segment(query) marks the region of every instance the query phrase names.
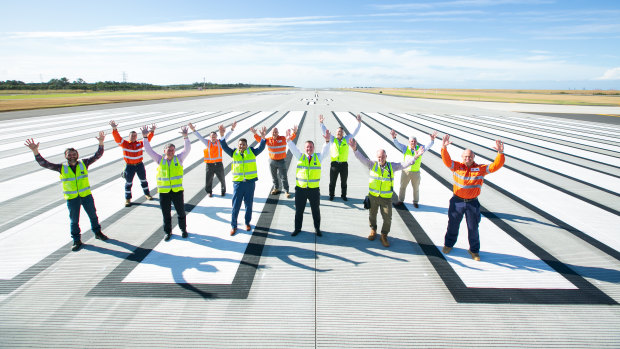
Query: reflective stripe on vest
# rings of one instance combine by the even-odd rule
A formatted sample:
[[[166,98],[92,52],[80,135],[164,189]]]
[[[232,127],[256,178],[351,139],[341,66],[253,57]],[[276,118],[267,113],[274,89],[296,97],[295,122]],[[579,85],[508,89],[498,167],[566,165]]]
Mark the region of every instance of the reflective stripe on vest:
[[[237,148],[232,157],[233,160],[232,167],[233,182],[239,182],[243,181],[257,178],[257,173],[256,158],[250,148],[247,148],[243,156],[241,154]]]
[[[378,162],[375,162],[372,168],[369,173],[370,176],[369,181],[369,194],[375,196],[379,196],[383,198],[391,198],[393,191],[393,171],[390,163],[387,163],[387,171],[382,172]]]
[[[163,156],[157,169],[157,185],[159,193],[167,193],[171,191],[176,192],[183,190],[182,184],[183,176],[183,166],[176,155],[169,163]]]
[[[414,164],[405,169],[403,171],[418,172],[420,169],[422,157],[422,156],[418,157]],[[404,154],[404,161],[407,162],[412,158],[415,157],[415,153],[409,148],[411,147],[407,147],[407,149],[405,153]],[[420,147],[420,145],[416,144],[416,146],[415,150],[417,151]]]
[[[221,162],[222,160],[222,148],[218,139],[215,143],[210,141],[211,140],[207,141],[207,148],[204,149],[204,162],[207,163],[212,163]]]
[[[340,141],[335,137],[330,149],[331,161],[340,162],[348,162],[348,155],[349,147],[345,138]]]
[[[62,164],[60,175],[60,179],[62,184],[64,199],[69,200],[75,198],[78,196],[84,197],[91,194],[89,181],[88,180],[88,171],[84,163],[80,160],[77,164],[76,169],[77,173],[74,173],[70,166],[67,164]]]
[[[303,154],[300,158],[297,164],[296,175],[296,185],[301,188],[318,188],[320,183],[321,167],[319,156],[316,155],[312,156],[312,162],[310,163],[306,154]]]

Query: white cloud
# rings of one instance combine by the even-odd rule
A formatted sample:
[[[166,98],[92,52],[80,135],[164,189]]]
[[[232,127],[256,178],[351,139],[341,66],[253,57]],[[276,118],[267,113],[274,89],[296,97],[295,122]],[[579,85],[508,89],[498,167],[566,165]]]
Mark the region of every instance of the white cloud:
[[[616,67],[608,70],[603,74],[604,75],[595,79],[596,80],[620,80],[620,67]]]

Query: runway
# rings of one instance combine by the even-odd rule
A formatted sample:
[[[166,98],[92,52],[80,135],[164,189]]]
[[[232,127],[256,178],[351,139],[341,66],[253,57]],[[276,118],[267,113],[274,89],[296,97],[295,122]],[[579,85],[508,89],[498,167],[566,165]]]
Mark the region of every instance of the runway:
[[[507,104],[447,101],[406,98],[331,90],[289,90],[176,101],[8,113],[1,116],[0,219],[0,347],[255,347],[259,348],[324,347],[616,347],[620,346],[620,128],[613,116],[587,118],[585,114],[620,114],[620,108],[580,108]],[[170,141],[182,150],[179,128],[191,121],[203,137],[220,125],[239,122],[228,143],[233,147],[241,137],[256,146],[250,127],[287,129],[299,125],[298,147],[309,139],[322,146],[318,115],[324,115],[327,129],[343,128],[347,134],[356,128],[359,113],[363,122],[356,139],[362,152],[375,161],[377,149],[386,149],[389,161],[403,161],[403,156],[392,143],[390,130],[395,130],[402,144],[412,135],[425,145],[435,129],[440,135],[423,157],[420,208],[413,208],[410,188],[403,206],[394,207],[389,249],[368,238],[368,211],[361,206],[368,189],[368,170],[351,153],[349,157],[348,201],[341,201],[338,182],[335,201],[328,201],[329,160],[323,161],[321,183],[322,238],[315,235],[308,206],[301,235],[293,237],[294,198],[269,194],[272,187],[267,151],[257,157],[258,173],[251,229],[229,236],[232,189],[230,158],[224,154],[228,192],[225,197],[208,197],[204,190],[203,144],[191,133],[192,150],[185,162],[184,185],[189,238],[184,240],[175,225],[172,240],[165,242],[158,200],[145,201],[136,178],[133,187],[133,206],[124,208],[123,154],[111,136],[110,120],[116,120],[122,137],[144,125],[158,125],[151,145],[158,152]],[[501,170],[486,176],[480,199],[482,210],[480,263],[469,258],[466,226],[463,222],[456,247],[448,256],[440,253],[447,224],[448,201],[452,195],[451,172],[440,160],[441,138],[450,133],[453,143],[448,149],[454,161],[466,147],[474,150],[478,164],[493,162],[495,138],[505,142],[506,163]],[[84,212],[81,218],[83,249],[72,253],[68,214],[56,173],[40,167],[24,143],[27,137],[41,143],[39,151],[49,162],[62,162],[64,149],[73,145],[84,158],[95,153],[99,129],[107,132],[104,155],[88,169],[99,220],[110,241],[95,240]],[[145,155],[148,182],[155,195],[155,164]],[[295,161],[288,152],[288,182],[295,187]],[[400,174],[396,174],[394,191],[398,193]],[[216,178],[214,194],[220,192]]]

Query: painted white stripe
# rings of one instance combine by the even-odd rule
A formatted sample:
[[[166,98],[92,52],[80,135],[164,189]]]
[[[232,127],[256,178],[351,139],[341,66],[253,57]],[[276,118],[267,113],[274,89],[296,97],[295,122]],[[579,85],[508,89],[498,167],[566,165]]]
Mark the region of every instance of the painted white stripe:
[[[0,270],[0,279],[9,280],[37,263],[70,241],[68,210],[65,203],[62,204],[35,217],[28,219],[0,234],[0,255],[4,256],[8,262]],[[124,207],[124,191],[125,179],[119,178],[92,191],[100,223]],[[261,120],[271,113],[258,113],[258,114],[238,124],[238,129],[246,131]],[[153,161],[146,167],[147,179],[154,186],[157,165]],[[183,164],[187,165],[202,160],[202,152],[193,150]],[[83,231],[88,230],[90,225],[86,213],[82,210],[80,218],[80,225]],[[158,135],[163,140],[178,137],[178,130],[174,130]],[[196,128],[218,123],[215,119],[198,122]],[[139,197],[143,194],[140,186],[134,185],[133,189],[134,197]],[[52,171],[46,170],[47,174],[57,181],[59,175]],[[60,186],[58,192],[58,198],[62,197]],[[196,170],[204,172],[199,166]],[[115,191],[117,195],[109,195]],[[106,228],[102,226],[104,233]]]
[[[57,182],[58,176],[50,176],[48,169],[41,168],[34,160],[32,153],[27,154],[22,154],[17,158],[21,161],[26,162],[32,161],[36,170],[26,175],[11,179],[0,183],[0,190],[2,190],[4,195],[0,196],[0,203],[25,193]],[[105,150],[104,155],[89,168],[90,171],[109,163],[123,159],[122,148],[115,146]],[[165,144],[179,136],[178,130],[172,130],[162,133],[158,133],[153,139],[154,143],[153,148],[156,149],[157,147]],[[195,123],[196,127],[199,129],[210,125],[214,125],[232,116],[241,114],[243,112],[230,112],[220,116]],[[204,112],[206,113],[195,114],[191,117],[195,118],[201,116],[208,115],[212,112]],[[176,119],[175,122],[179,122],[183,126],[186,119]],[[88,142],[92,146],[92,140],[84,140],[76,143],[84,143]],[[45,158],[47,156],[44,149],[40,150]],[[56,147],[65,149],[66,145]],[[91,156],[92,154],[86,155]]]
[[[555,133],[548,133],[527,127],[521,127],[487,120],[483,122],[488,125],[498,127],[507,128],[507,129],[525,132],[541,136],[544,136],[549,139],[563,140],[569,142],[608,150],[616,152],[620,152],[620,147],[603,143],[563,135]],[[480,122],[481,120],[467,116],[461,115],[455,115],[455,116],[476,122]],[[468,123],[470,127],[474,124]],[[450,119],[454,122],[457,120]],[[620,161],[620,159],[616,160]]]
[[[620,224],[620,217],[562,192],[549,187],[505,167],[498,172],[487,176],[485,180],[490,181],[535,206],[561,220],[614,249],[620,252],[620,234],[617,234],[617,228]],[[463,149],[453,144],[448,148],[450,155],[453,159],[459,159]],[[445,126],[428,123],[431,128],[445,130],[449,135],[462,132]],[[484,163],[494,161],[478,155],[477,162]],[[473,134],[463,137],[469,140],[474,139]],[[510,151],[508,144],[504,151]],[[441,142],[438,137],[435,142]],[[491,141],[485,141],[482,146]],[[416,117],[416,121],[422,121]]]
[[[575,286],[486,218],[482,217],[480,224],[481,250],[482,261],[474,261],[467,252],[468,248],[467,234],[465,222],[462,223],[458,241],[452,253],[446,257],[448,262],[467,287],[500,288],[567,289],[576,289]],[[433,241],[437,248],[441,250],[447,225],[447,209],[452,192],[421,169],[424,183],[423,188],[423,206],[415,211],[415,218]],[[374,154],[377,149],[385,149],[388,156],[388,161],[400,161],[402,154],[392,144],[387,142],[363,125],[356,138],[367,154]],[[353,129],[356,125],[356,120],[347,112],[336,113],[348,129]],[[401,125],[400,132],[413,132],[411,128]],[[488,176],[502,176],[501,170]],[[528,265],[519,265],[526,261]],[[446,166],[445,171],[450,172]]]
[[[174,238],[167,242],[162,240],[137,267],[126,276],[123,282],[160,283],[175,283],[182,282],[196,284],[231,284],[236,274],[252,233],[245,231],[245,224],[244,220],[245,210],[243,204],[239,214],[237,233],[233,236],[228,235],[230,231],[231,207],[232,200],[230,196],[223,198],[215,195],[211,198],[205,197],[187,217],[187,222],[189,235],[189,239],[181,239],[178,226],[173,229]],[[261,213],[271,188],[267,149],[257,157],[258,179],[256,185],[251,224],[253,230]],[[281,123],[285,124],[298,123],[304,112],[290,112]],[[232,181],[230,172],[227,176],[227,182]]]
[[[508,143],[505,149],[505,154],[547,168],[563,173],[569,176],[607,189],[618,193],[620,189],[620,179],[569,162],[556,159],[521,148],[517,146],[511,146]],[[481,145],[488,148],[494,145],[494,140],[483,137],[436,123],[417,117],[406,114],[397,114],[400,116],[439,131],[442,135],[448,133],[453,136],[467,140]],[[498,135],[503,138],[510,138],[530,143],[536,145],[541,145],[553,150],[563,151],[560,149],[555,149],[558,145],[556,144],[512,134],[485,127],[477,127],[473,124],[466,127]],[[393,128],[403,126],[389,119],[385,122]],[[598,155],[592,152],[582,151],[582,156],[588,158],[592,158],[592,155]],[[375,113],[369,113],[375,117],[382,117]],[[415,134],[422,133],[418,129]],[[439,116],[437,119],[442,120]],[[575,150],[579,149],[569,148]]]

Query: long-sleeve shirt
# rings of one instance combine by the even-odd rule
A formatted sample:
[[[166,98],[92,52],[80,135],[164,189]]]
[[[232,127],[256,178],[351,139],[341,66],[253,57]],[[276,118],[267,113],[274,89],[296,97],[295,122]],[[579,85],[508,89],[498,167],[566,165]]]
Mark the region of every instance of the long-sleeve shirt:
[[[148,139],[149,138],[144,138],[143,141],[145,150],[150,157],[158,164],[162,161],[163,155],[155,152],[152,148]],[[184,138],[184,148],[182,152],[175,154],[181,163],[183,165],[183,161],[188,155],[191,150],[191,143],[188,138]],[[170,160],[167,161],[170,162]]]
[[[43,167],[60,173],[63,164],[50,163],[39,154],[35,155],[35,159],[41,167]],[[101,145],[99,145],[98,149],[92,157],[83,159],[77,161],[83,161],[86,167],[87,168],[102,156],[104,152],[104,147]],[[70,166],[73,172],[76,173],[76,169],[77,165],[73,166]]]
[[[361,122],[358,122],[358,124],[354,131],[350,134],[343,137],[343,138],[348,144],[348,141],[356,136],[359,131],[361,127]],[[323,123],[320,123],[320,124],[323,136],[324,135],[327,129]],[[334,142],[335,137],[332,133],[330,140],[330,142]]]
[[[194,131],[194,133],[197,137],[206,147],[204,150],[204,161],[207,163],[222,163],[222,150],[221,146],[220,141],[216,140],[217,141],[213,142],[209,139],[205,139],[198,131]],[[232,129],[226,133],[222,139],[226,139],[232,134],[233,130]]]
[[[314,153],[310,155],[313,156],[318,156],[318,160],[319,159],[321,163],[325,157],[329,154],[329,149],[330,143],[326,142],[325,142],[322,149],[320,153]],[[294,158],[298,160],[302,155],[302,154],[295,144],[290,139],[287,143],[292,154]]]
[[[123,156],[126,163],[134,165],[139,163],[143,161],[143,141],[137,140],[135,142],[131,142],[123,139],[120,135],[117,129],[113,129],[112,134],[116,143],[123,149]],[[148,138],[149,142],[153,137],[154,133],[149,131]]]
[[[394,172],[405,169],[413,164],[417,159],[415,156],[408,161],[404,162],[390,162],[392,169]],[[365,156],[357,149],[354,153],[356,158],[371,170],[374,165],[376,161],[372,161]],[[383,166],[379,165],[380,169],[382,174],[385,168],[386,169],[388,162],[386,162]],[[426,150],[424,148],[424,153]]]
[[[404,154],[407,151],[408,145],[402,144],[396,139],[398,138],[393,138],[393,143],[397,148],[400,152]],[[429,143],[425,146],[424,147],[425,151],[430,149],[433,145],[434,144],[434,140],[431,139],[430,143]],[[414,153],[416,149],[412,149],[412,153]]]
[[[494,161],[494,162],[488,165],[482,165],[474,163],[469,167],[460,162],[452,161],[447,149],[442,147],[441,152],[442,158],[444,165],[451,169],[453,173],[453,193],[457,196],[464,199],[472,199],[479,196],[484,180],[484,176],[500,169],[503,165],[505,161],[504,154],[498,152]]]
[[[286,143],[287,145],[286,137],[282,136],[276,137],[266,137],[266,143],[268,150],[270,159],[275,160],[281,160],[286,158]],[[260,143],[261,137],[257,135],[254,135],[255,140]],[[296,137],[296,133],[291,134],[291,140],[294,140]]]

